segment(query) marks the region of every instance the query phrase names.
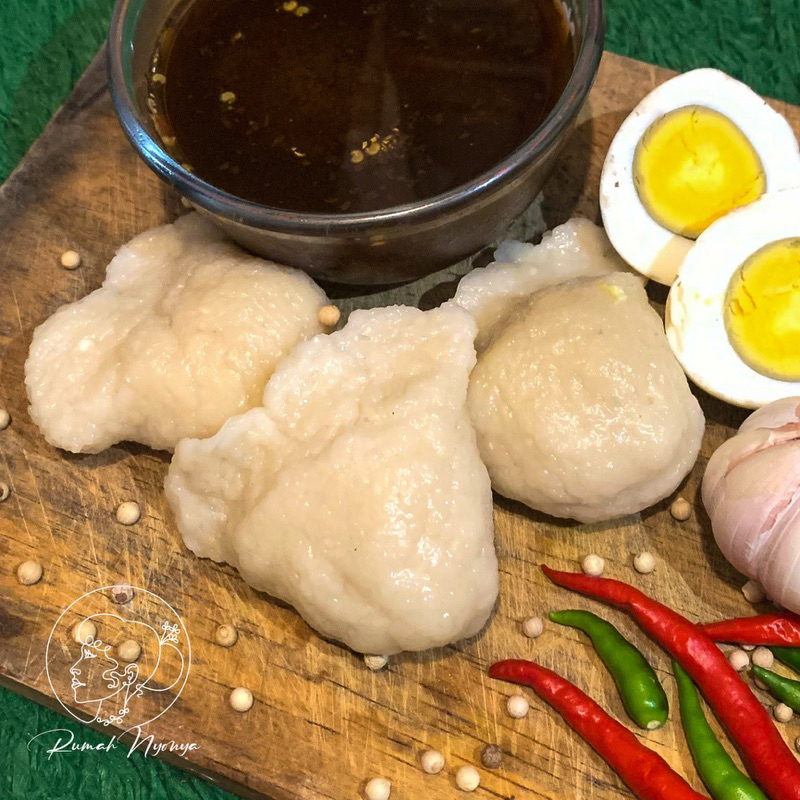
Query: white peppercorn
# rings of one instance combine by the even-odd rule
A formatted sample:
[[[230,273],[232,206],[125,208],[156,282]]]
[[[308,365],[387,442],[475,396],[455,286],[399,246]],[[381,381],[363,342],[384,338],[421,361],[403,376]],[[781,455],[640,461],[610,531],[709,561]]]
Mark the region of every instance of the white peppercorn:
[[[692,509],[690,503],[682,497],[678,497],[670,506],[670,513],[673,518],[678,521],[685,521],[690,518]]]
[[[68,270],[73,270],[78,268],[81,264],[82,259],[79,253],[74,250],[66,250],[61,254],[60,261],[62,267]]]
[[[242,687],[238,687],[231,691],[229,700],[232,708],[238,712],[246,712],[250,710],[254,701],[251,691]]]
[[[43,567],[37,562],[30,559],[19,564],[16,571],[17,578],[20,584],[28,586],[36,584],[41,580],[43,573]]]
[[[752,652],[751,657],[752,663],[760,667],[767,669],[771,669],[774,664],[774,657],[771,651],[765,647],[758,647]]]
[[[529,638],[536,638],[542,634],[543,630],[543,620],[539,617],[533,617],[533,616],[525,619],[522,623],[522,630],[524,635]]]
[[[655,570],[656,562],[655,558],[652,553],[645,551],[636,555],[633,561],[634,569],[641,574],[650,574]]]
[[[746,600],[752,604],[756,604],[764,601],[766,597],[766,594],[763,588],[757,581],[749,580],[744,585],[742,588],[742,592]]]
[[[442,771],[445,765],[445,760],[444,756],[440,751],[431,749],[424,752],[421,757],[420,764],[423,771],[428,774],[437,774]]]
[[[468,792],[474,791],[480,784],[480,775],[475,767],[470,765],[464,765],[457,770],[456,777],[456,783],[458,788],[463,791]]]
[[[365,787],[365,794],[368,800],[388,800],[391,793],[391,783],[386,778],[380,777],[374,777],[368,781]]]
[[[135,524],[141,517],[141,511],[139,505],[134,501],[125,501],[118,506],[116,512],[116,518],[119,523],[127,526]]]
[[[589,554],[582,560],[582,569],[584,573],[590,576],[599,576],[603,573],[605,564],[604,559],[598,555],[594,554]]]
[[[738,672],[740,672],[747,668],[750,662],[750,657],[746,652],[740,649],[733,649],[728,656],[728,660],[732,667]]]
[[[517,694],[509,697],[506,704],[508,714],[513,718],[520,719],[526,716],[529,710],[529,702],[524,696]]]
[[[215,642],[222,647],[231,647],[238,641],[238,631],[232,624],[224,624],[217,627],[215,633]]]
[[[134,640],[126,640],[118,646],[117,650],[120,660],[125,662],[132,663],[137,661],[141,654],[141,645]]]

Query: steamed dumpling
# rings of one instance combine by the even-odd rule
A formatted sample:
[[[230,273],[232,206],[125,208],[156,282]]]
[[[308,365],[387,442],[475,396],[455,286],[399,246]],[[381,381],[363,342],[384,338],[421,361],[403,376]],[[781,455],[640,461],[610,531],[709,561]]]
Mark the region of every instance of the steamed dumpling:
[[[103,286],[82,299],[61,308],[36,329],[25,369],[31,416],[50,443],[67,451],[96,453],[122,440],[134,440],[158,449],[172,449],[180,438],[211,436],[228,417],[258,404],[265,384],[278,362],[297,342],[321,332],[317,310],[327,302],[324,292],[304,273],[253,257],[226,241],[215,226],[193,213],[172,224],[146,231],[121,248],[108,267]]]
[[[470,315],[455,306],[423,312],[413,308],[395,307],[353,312],[343,330],[302,343],[280,364],[264,391],[263,405],[230,420],[212,438],[179,442],[166,482],[166,493],[185,543],[198,555],[234,564],[248,583],[293,605],[315,630],[360,652],[385,654],[440,646],[477,633],[488,619],[497,595],[497,565],[493,546],[492,499],[488,476],[479,456],[466,408],[467,379],[475,360],[473,342],[476,327]]]
[[[559,227],[537,247],[526,246],[515,264],[496,264],[468,278],[469,283],[456,294],[456,301],[470,308],[479,320],[478,361],[470,380],[468,402],[480,449],[496,491],[551,515],[588,522],[608,519],[642,510],[671,493],[695,463],[704,428],[704,417],[668,344],[659,317],[649,304],[640,279],[618,270],[619,265],[601,229],[580,219]]]

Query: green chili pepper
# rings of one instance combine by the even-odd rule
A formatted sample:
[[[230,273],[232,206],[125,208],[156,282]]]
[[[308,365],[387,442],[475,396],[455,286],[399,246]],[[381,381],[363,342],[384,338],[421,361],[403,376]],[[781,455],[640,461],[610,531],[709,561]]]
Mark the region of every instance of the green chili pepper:
[[[794,670],[800,673],[800,647],[782,646],[770,646],[769,649],[777,659]]]
[[[714,800],[768,800],[759,788],[743,773],[739,770],[724,748],[716,738],[703,712],[696,687],[686,672],[673,660],[672,665],[677,684],[681,718],[688,746],[699,775],[706,786]]]
[[[589,636],[596,651],[612,676],[627,712],[633,721],[642,728],[652,730],[662,726],[668,717],[668,700],[654,671],[639,650],[626,640],[613,625],[590,612],[581,610],[552,611],[549,616],[552,621],[579,629]]]
[[[793,680],[782,676],[774,672],[756,665],[751,665],[751,672],[764,683],[774,697],[795,711],[800,712],[800,681]]]

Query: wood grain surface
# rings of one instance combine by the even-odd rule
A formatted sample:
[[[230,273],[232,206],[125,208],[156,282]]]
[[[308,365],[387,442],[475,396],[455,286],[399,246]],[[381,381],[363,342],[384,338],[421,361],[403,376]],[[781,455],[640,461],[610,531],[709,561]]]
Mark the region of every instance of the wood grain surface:
[[[588,602],[544,582],[539,563],[575,570],[584,554],[595,551],[606,559],[606,574],[632,582],[696,621],[751,612],[740,591],[743,580],[718,553],[698,498],[699,480],[708,457],[745,414],[701,395],[708,424],[700,459],[679,493],[693,504],[692,518],[680,524],[668,514],[669,499],[639,515],[606,524],[583,525],[554,521],[497,497],[495,507],[496,539],[501,575],[499,604],[487,628],[477,638],[437,651],[393,657],[387,669],[372,673],[357,654],[319,639],[290,608],[250,589],[230,568],[197,559],[181,543],[161,490],[169,456],[126,444],[94,456],[69,456],[48,446],[28,417],[22,372],[33,329],[60,305],[97,288],[117,247],[144,229],[174,218],[182,210],[176,196],[139,161],[116,125],[98,58],[16,172],[0,189],[0,402],[12,415],[12,425],[0,433],[0,477],[12,494],[0,507],[0,673],[4,683],[49,705],[81,714],[72,692],[70,667],[81,660],[80,646],[69,637],[70,625],[88,614],[117,614],[121,618],[102,633],[112,645],[128,635],[135,621],[175,624],[172,646],[165,641],[157,669],[144,653],[139,669],[154,672],[147,693],[130,705],[130,715],[108,728],[110,734],[164,712],[141,729],[155,743],[195,743],[197,749],[165,755],[241,793],[275,800],[359,797],[369,776],[382,775],[393,781],[392,798],[450,798],[460,795],[453,776],[461,764],[477,764],[484,743],[499,743],[505,758],[499,770],[483,769],[476,797],[606,800],[631,795],[616,776],[547,706],[532,697],[528,717],[513,721],[504,709],[512,688],[485,678],[486,665],[502,657],[531,657],[571,678],[618,718],[626,719],[613,685],[581,634],[549,624],[536,641],[521,635],[520,620],[560,607],[591,607]],[[575,214],[598,219],[597,186],[602,159],[613,134],[632,107],[670,72],[606,53],[586,110],[542,199],[512,231],[526,238]],[[431,308],[453,293],[455,277],[470,268],[466,262],[408,287],[366,296],[332,292],[346,309],[404,301]],[[639,735],[696,786],[700,787],[674,713],[664,729]],[[622,615],[593,605],[641,646],[658,670],[672,700],[675,694],[667,657]],[[14,578],[17,565],[28,558],[43,563],[45,577],[35,586],[23,586]],[[448,762],[442,774],[424,775],[418,761],[426,748],[440,748]],[[122,500],[137,500],[143,512],[139,523],[126,528],[115,520],[115,508]],[[256,702],[247,714],[236,713],[228,703],[229,690],[237,685],[251,689]],[[103,588],[117,583],[142,587],[129,604],[117,605]],[[657,555],[654,574],[641,576],[631,569],[632,556],[646,549]],[[234,648],[214,644],[215,627],[232,622],[241,634]],[[59,255],[69,247],[81,252],[84,264],[74,272],[60,268]],[[800,130],[800,109],[774,103],[796,128]],[[782,727],[788,741],[800,732],[800,725]],[[181,673],[181,656],[191,668]]]

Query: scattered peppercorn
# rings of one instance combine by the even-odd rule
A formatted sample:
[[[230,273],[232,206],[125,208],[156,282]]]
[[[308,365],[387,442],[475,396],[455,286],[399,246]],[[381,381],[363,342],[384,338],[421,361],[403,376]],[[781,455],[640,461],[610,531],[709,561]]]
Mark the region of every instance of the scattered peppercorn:
[[[321,307],[318,312],[318,322],[324,327],[334,327],[339,321],[341,313],[338,307],[334,305],[329,304]]]
[[[737,672],[741,672],[749,666],[750,662],[750,656],[744,650],[738,649],[734,649],[729,653],[728,658],[729,663]]]
[[[456,777],[456,783],[458,788],[463,791],[468,792],[474,791],[480,784],[480,775],[475,767],[470,765],[464,765],[457,770]]]
[[[0,481],[0,503],[5,502],[10,495],[10,488],[7,483]]]
[[[522,623],[522,630],[524,635],[529,638],[536,638],[542,634],[543,630],[543,620],[539,617],[527,617]]]
[[[422,755],[420,761],[421,767],[424,772],[428,774],[437,774],[442,771],[445,765],[445,760],[444,756],[440,751],[434,750],[427,750]]]
[[[10,425],[11,419],[9,412],[4,408],[0,408],[0,430],[4,430]]]
[[[75,625],[72,631],[72,635],[75,642],[82,644],[92,641],[96,638],[97,632],[97,628],[94,622],[87,619],[85,619]]]
[[[60,261],[62,267],[68,270],[73,270],[78,268],[81,264],[81,256],[76,250],[68,250],[61,254]]]
[[[766,669],[771,669],[774,663],[774,657],[771,651],[765,647],[758,647],[752,652],[751,659],[753,664]]]
[[[501,748],[495,744],[486,744],[481,750],[480,759],[483,766],[489,769],[495,769],[501,767],[503,760],[503,754]]]
[[[656,564],[655,557],[650,553],[645,551],[636,555],[633,560],[633,564],[636,571],[642,574],[651,574],[655,569]]]
[[[364,663],[371,671],[378,671],[384,668],[388,662],[388,657],[381,655],[364,655]]]
[[[764,601],[766,597],[763,587],[757,582],[753,580],[748,580],[742,588],[742,592],[746,600],[752,604],[756,604]]]
[[[128,585],[116,585],[111,588],[109,593],[112,600],[115,604],[122,605],[129,603],[133,599],[134,593],[133,587]]]
[[[783,703],[779,703],[773,707],[773,712],[774,716],[777,721],[783,723],[788,723],[793,718],[794,714],[793,710],[787,705]]]
[[[673,518],[678,521],[685,521],[690,518],[692,509],[690,503],[682,497],[678,497],[670,506],[670,513]]]
[[[523,718],[528,715],[529,707],[529,703],[525,697],[518,694],[516,694],[509,697],[506,704],[507,712],[512,718],[519,719]]]
[[[374,777],[368,781],[365,787],[365,794],[368,800],[388,800],[391,793],[391,785],[390,781],[382,777]]]
[[[29,586],[37,583],[41,580],[43,573],[43,568],[37,561],[28,560],[19,564],[16,571],[18,581],[23,585]]]
[[[119,523],[128,526],[132,525],[139,521],[141,514],[140,506],[135,501],[125,501],[118,506],[116,512],[116,518]]]
[[[239,687],[232,690],[229,699],[230,704],[235,711],[243,713],[249,711],[253,705],[254,700],[251,691],[243,687]]]
[[[605,564],[604,559],[598,555],[594,554],[589,554],[582,560],[582,570],[586,575],[595,576],[599,576],[603,573]]]
[[[119,646],[117,650],[120,660],[129,663],[137,662],[141,654],[141,645],[133,639],[122,642]]]
[[[215,641],[219,646],[226,647],[231,647],[238,641],[238,631],[232,624],[224,624],[217,627],[215,633]]]

